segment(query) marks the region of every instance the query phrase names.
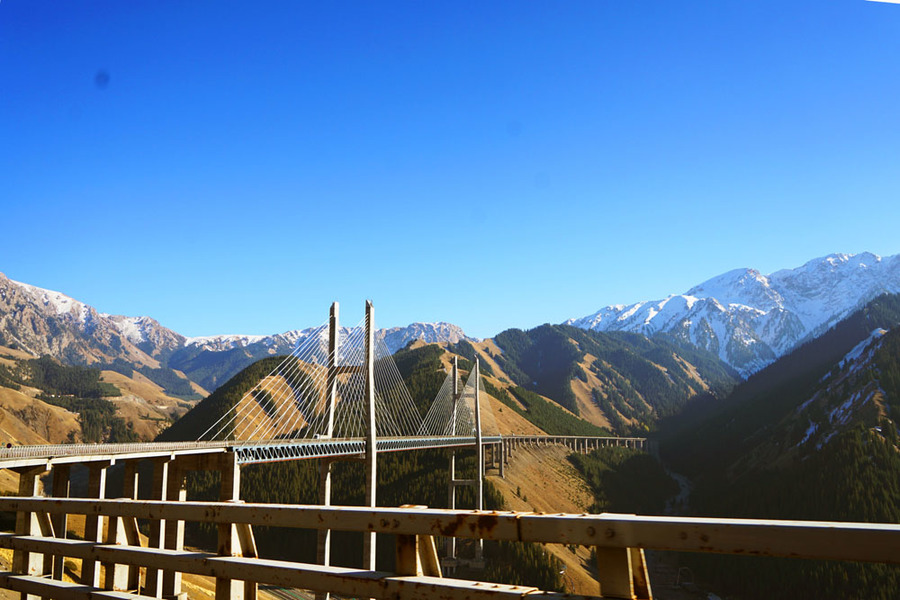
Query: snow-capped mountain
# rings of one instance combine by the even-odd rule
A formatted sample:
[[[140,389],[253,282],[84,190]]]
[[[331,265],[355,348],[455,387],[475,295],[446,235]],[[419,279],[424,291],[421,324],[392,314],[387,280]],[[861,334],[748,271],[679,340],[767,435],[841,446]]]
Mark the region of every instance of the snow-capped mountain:
[[[19,348],[36,356],[48,354],[73,364],[105,363],[120,358],[132,363],[154,367],[159,365],[155,357],[162,349],[177,347],[184,341],[183,337],[161,326],[153,319],[142,317],[136,319],[102,314],[92,307],[60,293],[13,281],[0,274],[0,344]]]
[[[467,336],[459,326],[444,322],[436,323],[414,323],[404,327],[397,327],[380,330],[379,334],[383,336],[384,343],[392,353],[406,346],[410,341],[421,340],[426,343],[449,342],[455,344],[462,340],[473,342],[480,341],[475,338]]]
[[[166,367],[181,370],[194,380],[211,389],[254,360],[268,355],[289,353],[301,341],[314,332],[314,328],[294,330],[272,335],[222,335],[188,338],[159,324],[156,320],[146,316],[132,317],[100,313],[92,307],[61,293],[14,281],[0,274],[0,345],[13,346],[37,356],[48,354],[70,364],[110,363],[118,359],[152,368]],[[446,323],[414,323],[408,326],[379,330],[378,334],[392,353],[416,338],[431,342],[471,340],[458,326]],[[228,366],[220,368],[215,366],[217,362]]]
[[[224,335],[186,338],[185,346],[192,346],[211,351],[225,351],[258,344],[271,348],[277,351],[290,350],[315,332],[317,328],[300,329],[267,336],[257,335]],[[376,334],[383,340],[386,346],[392,353],[406,346],[410,341],[421,340],[426,343],[448,342],[456,343],[461,340],[478,341],[466,335],[460,327],[449,323],[440,322],[438,323],[413,323],[405,327],[396,327],[378,330]],[[350,329],[342,327],[340,331],[343,336],[350,335]]]
[[[816,337],[840,320],[880,294],[900,292],[900,255],[882,258],[869,252],[855,255],[835,254],[812,260],[800,267],[764,275],[753,269],[738,269],[719,275],[685,292],[661,300],[609,306],[589,316],[568,320],[567,324],[598,331],[630,331],[645,334],[668,333],[694,345],[712,352],[746,376],[762,368],[806,340]]]

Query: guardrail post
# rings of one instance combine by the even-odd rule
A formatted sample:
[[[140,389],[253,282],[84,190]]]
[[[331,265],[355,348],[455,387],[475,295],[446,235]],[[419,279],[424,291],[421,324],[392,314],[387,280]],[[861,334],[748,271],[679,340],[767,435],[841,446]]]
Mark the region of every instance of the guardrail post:
[[[138,590],[140,581],[140,566],[104,562],[105,576],[104,585],[105,589],[120,591]],[[136,518],[115,516],[109,517],[105,544],[113,545],[141,546],[139,531]]]
[[[66,464],[55,466],[52,471],[52,497],[65,498],[69,497],[70,489],[70,465]],[[56,537],[65,539],[67,535],[67,517],[66,513],[61,513],[52,515],[51,519]],[[52,566],[50,570],[54,579],[63,580],[64,564],[64,556],[60,554],[56,554],[52,556]]]
[[[249,533],[240,531],[240,525],[232,523],[225,524],[218,524],[218,555],[223,556],[255,556],[255,543],[252,550],[247,542],[242,543],[242,537],[252,536],[252,529]],[[220,472],[221,476],[220,501],[240,502],[240,466],[233,452],[228,452],[220,458]],[[216,578],[215,595],[216,600],[254,600],[257,595],[257,583],[250,581],[241,581],[223,578]]]
[[[421,576],[442,577],[433,535],[398,534],[396,538],[396,573],[401,576]],[[428,506],[412,505],[402,505],[400,508],[423,509]]]
[[[182,502],[186,500],[186,472],[176,459],[168,470],[168,478],[166,494],[168,502]],[[183,520],[176,520],[168,519],[165,524],[165,548],[172,550],[183,550],[185,524]],[[178,571],[163,570],[163,597],[171,599],[181,599],[187,596],[182,591],[182,573]]]
[[[153,460],[152,500],[166,500],[171,457]],[[145,593],[157,598],[162,598],[162,571],[156,568],[147,567],[145,578]],[[150,522],[149,548],[164,549],[165,519],[158,519]]]
[[[14,469],[19,473],[18,495],[23,497],[36,496],[40,495],[40,476],[49,471],[47,466]],[[13,552],[13,572],[28,575],[42,575],[45,563],[43,555],[19,550]],[[19,511],[16,516],[16,535],[41,535],[44,528],[51,527],[48,520],[42,528],[41,517],[39,513]],[[22,600],[38,600],[39,596],[21,593]]]
[[[153,460],[153,475],[151,499],[156,500],[167,500],[168,475],[171,463],[171,457]],[[147,567],[145,578],[145,594],[158,598],[162,598],[162,573],[160,569]],[[165,545],[165,519],[159,519],[150,521],[149,548],[162,549]]]
[[[637,548],[623,548],[595,547],[598,573],[598,580],[600,584],[600,595],[605,598],[612,598],[634,600],[652,600],[652,594],[643,549]]]
[[[108,460],[88,463],[89,474],[88,483],[88,496],[97,499],[104,499],[106,492],[107,470],[112,463]],[[99,544],[102,540],[102,533],[103,516],[98,515],[86,515],[85,521],[84,540]],[[100,586],[100,573],[97,561],[84,559],[82,563],[82,583],[96,588]]]

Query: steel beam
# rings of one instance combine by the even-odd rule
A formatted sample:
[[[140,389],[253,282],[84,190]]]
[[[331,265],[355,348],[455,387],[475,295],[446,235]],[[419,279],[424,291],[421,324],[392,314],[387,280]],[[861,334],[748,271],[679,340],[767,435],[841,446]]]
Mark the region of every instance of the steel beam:
[[[900,525],[889,524],[645,516],[615,514],[585,515],[551,515],[509,512],[430,509],[373,508],[354,506],[302,506],[271,504],[241,504],[214,502],[180,502],[0,497],[0,511],[84,514],[103,514],[107,516],[128,516],[143,519],[171,519],[215,523],[245,523],[256,525],[400,534],[447,535],[466,538],[570,544],[619,548],[641,548],[654,550],[723,553],[900,564]]]
[[[24,548],[33,551],[64,551],[68,556],[122,563],[142,564],[166,571],[173,570],[212,577],[238,572],[250,579],[283,587],[330,591],[343,596],[392,599],[431,600],[435,598],[477,600],[521,600],[524,596],[531,600],[585,600],[589,597],[541,591],[532,587],[477,582],[428,576],[404,576],[383,572],[264,559],[249,560],[241,557],[224,557],[201,552],[165,550],[91,544],[74,540],[62,540],[48,541],[41,538],[19,537],[0,533],[0,547]],[[64,544],[65,548],[55,548],[52,544]]]

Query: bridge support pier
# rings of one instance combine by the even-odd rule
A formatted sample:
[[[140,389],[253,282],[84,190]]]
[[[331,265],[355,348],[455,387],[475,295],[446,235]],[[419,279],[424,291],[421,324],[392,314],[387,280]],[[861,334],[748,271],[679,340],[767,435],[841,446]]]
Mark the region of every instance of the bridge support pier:
[[[458,386],[459,382],[458,375],[458,359],[454,355],[452,369],[452,412],[450,418],[451,422],[450,427],[450,436],[456,436],[456,423],[458,404],[460,397]],[[456,487],[455,483],[456,475],[456,451],[451,449],[449,463],[449,487],[448,489],[449,499],[448,503],[451,510],[456,509]],[[451,569],[455,569],[456,551],[456,538],[452,536],[446,538],[446,551],[448,562],[447,566]]]
[[[373,508],[377,506],[376,490],[377,484],[376,410],[375,403],[374,356],[374,309],[371,301],[366,301],[365,333],[365,392],[367,403],[367,434],[365,459],[366,467],[366,476],[365,491],[367,505]],[[366,531],[363,535],[363,568],[374,571],[376,566],[376,533]]]

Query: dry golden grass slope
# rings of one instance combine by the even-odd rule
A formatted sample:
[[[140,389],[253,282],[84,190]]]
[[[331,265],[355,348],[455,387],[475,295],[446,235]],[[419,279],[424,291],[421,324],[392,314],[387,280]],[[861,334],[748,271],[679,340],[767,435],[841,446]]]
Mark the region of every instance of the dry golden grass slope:
[[[591,369],[596,357],[586,353],[584,358],[579,365],[587,377],[587,382],[577,378],[571,381],[571,388],[576,398],[576,405],[579,411],[579,416],[597,426],[612,429],[611,425],[606,416],[593,400],[591,389],[602,390],[604,386]]]
[[[541,434],[545,432],[492,396],[487,394],[501,434],[518,434],[522,435]],[[507,390],[515,386],[511,378],[492,357],[503,353],[491,338],[480,342],[471,343],[479,357],[480,362],[489,365],[494,375],[489,376],[483,373],[483,377],[492,385],[498,389]],[[454,354],[448,351],[442,355],[441,360],[446,372],[451,371]],[[569,414],[575,415],[548,397],[540,396]],[[522,409],[526,408],[515,397],[512,393],[508,393],[509,398]],[[468,375],[468,371],[461,370],[461,377],[464,382]],[[446,349],[449,343],[439,344]],[[460,356],[461,360],[465,358]]]
[[[504,480],[494,475],[489,477],[490,481],[503,496],[509,510],[544,513],[584,513],[593,502],[591,491],[581,475],[566,458],[571,451],[561,446],[549,446],[537,448],[520,448],[511,455]],[[592,574],[589,548],[575,547],[575,552],[563,545],[547,544],[544,549],[565,564],[567,574],[575,588],[568,592],[583,594],[598,594],[598,584]]]
[[[37,398],[43,392],[36,388],[23,386],[18,390],[0,386],[0,441],[17,445],[52,444],[83,441],[77,414],[42,401]],[[103,370],[100,377],[102,381],[115,385],[121,392],[121,396],[108,398],[116,408],[116,414],[132,427],[142,440],[152,440],[161,431],[188,411],[198,401],[188,401],[166,394],[164,389],[135,370],[130,378],[114,371]],[[29,353],[0,346],[0,364],[14,370],[19,361],[34,359]],[[194,389],[201,395],[209,395],[202,387],[194,384]]]
[[[506,405],[489,394],[485,394],[485,398],[488,402],[501,435],[537,435],[544,434],[545,432]],[[492,384],[502,388],[505,386],[493,378],[488,378]]]
[[[0,440],[3,444],[10,443],[21,445],[64,443],[72,432],[80,432],[77,415],[62,408],[44,402],[22,392],[0,386]]]
[[[197,401],[186,401],[166,394],[163,388],[153,382],[141,373],[134,371],[131,378],[115,371],[102,371],[101,379],[116,386],[122,393],[121,397],[110,398],[117,410],[117,415],[132,425],[135,432],[144,440],[151,440],[170,424],[182,416],[195,405]],[[195,387],[204,395],[209,395],[199,386]]]

